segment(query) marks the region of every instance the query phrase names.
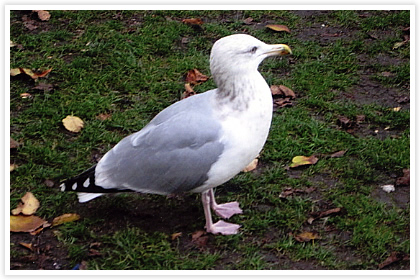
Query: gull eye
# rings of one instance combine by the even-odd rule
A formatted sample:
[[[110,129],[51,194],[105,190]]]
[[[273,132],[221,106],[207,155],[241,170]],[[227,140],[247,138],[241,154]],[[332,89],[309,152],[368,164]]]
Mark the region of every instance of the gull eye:
[[[255,53],[257,51],[258,47],[254,46],[250,51],[251,53]]]

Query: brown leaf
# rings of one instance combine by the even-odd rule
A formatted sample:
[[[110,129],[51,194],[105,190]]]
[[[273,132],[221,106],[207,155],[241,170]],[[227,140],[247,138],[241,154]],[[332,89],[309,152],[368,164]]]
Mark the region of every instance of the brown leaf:
[[[270,86],[270,88],[271,91],[273,96],[277,96],[278,95],[286,97],[290,97],[291,99],[295,99],[296,96],[294,92],[289,88],[283,85],[274,85]]]
[[[186,24],[193,25],[200,25],[204,23],[200,18],[193,18],[189,19],[183,19],[182,22]]]
[[[34,13],[35,11],[38,15],[39,19],[43,21],[47,21],[49,20],[51,16],[49,12],[48,11],[40,10],[33,10]]]
[[[312,224],[314,220],[324,217],[329,216],[333,214],[336,214],[341,212],[342,208],[336,207],[338,208],[333,208],[325,211],[319,212],[311,213],[309,218],[307,220],[308,224]]]
[[[356,118],[356,123],[358,123],[358,124],[365,121],[366,117],[365,115],[357,115]]]
[[[350,128],[354,126],[354,122],[352,121],[348,118],[344,116],[339,116],[337,120],[337,124],[341,127],[345,129],[346,129]]]
[[[184,84],[185,90],[181,97],[181,99],[184,99],[196,94],[196,93],[191,86],[190,83],[186,83],[185,86]]]
[[[21,144],[12,138],[10,138],[10,149],[14,149],[18,148]]]
[[[195,232],[192,234],[192,240],[195,240],[200,237],[204,235],[205,233],[206,235],[206,232],[202,230],[199,230]]]
[[[318,159],[318,158],[313,155],[309,157],[303,156],[295,156],[292,160],[292,165],[291,163],[290,167],[293,168],[305,165],[312,165],[317,163]]]
[[[39,202],[31,192],[27,192],[21,199],[21,201],[17,207],[17,208],[11,211],[13,215],[17,215],[21,213],[24,215],[30,215],[34,214],[39,207],[40,203]]]
[[[182,232],[176,232],[178,233],[173,233],[171,236],[171,240],[174,240],[178,238],[182,235]]]
[[[111,118],[112,116],[112,114],[108,113],[103,113],[99,114],[97,117],[96,115],[96,119],[102,120],[103,121]]]
[[[403,176],[398,178],[397,177],[396,184],[397,185],[410,185],[410,169],[403,169]]]
[[[280,198],[284,198],[293,195],[298,194],[302,194],[306,193],[308,194],[316,190],[316,188],[314,187],[308,187],[304,189],[297,189],[289,188],[285,188],[279,196]]]
[[[75,116],[68,116],[62,120],[62,122],[65,128],[69,131],[76,133],[80,132],[81,130],[84,126],[84,122],[79,117]]]
[[[336,158],[341,157],[348,151],[346,150],[343,150],[336,152],[330,155],[330,158]]]
[[[44,183],[46,186],[51,188],[52,186],[53,188],[55,184],[54,181],[53,181],[49,179],[48,179],[44,181]]]
[[[192,69],[187,72],[186,78],[186,82],[191,84],[192,85],[196,85],[206,81],[209,79],[206,75],[202,74],[199,70],[196,69]]]
[[[253,18],[249,17],[244,20],[243,21],[244,24],[248,25],[252,24]]]
[[[65,223],[72,222],[80,219],[80,215],[72,213],[70,214],[64,214],[53,219],[51,226],[52,227]]]
[[[101,252],[95,249],[92,249],[92,248],[88,250],[88,256],[94,257],[95,256],[101,256],[102,254]]]
[[[290,33],[291,33],[290,29],[287,26],[283,25],[272,24],[269,24],[265,26],[270,29],[278,32],[283,31]]]
[[[22,93],[20,94],[21,98],[25,99],[30,98],[32,98],[32,95],[29,93]]]
[[[313,232],[309,232],[305,231],[305,232],[300,233],[296,235],[294,235],[294,238],[299,242],[307,242],[312,241],[316,239],[320,239],[320,237],[318,233],[314,231]]]
[[[399,252],[397,252],[393,251],[383,262],[378,265],[379,269],[382,269],[387,266],[402,259],[402,254]]]
[[[19,74],[25,74],[29,76],[33,79],[35,80],[39,78],[44,77],[49,73],[53,70],[52,69],[48,69],[40,72],[33,72],[31,69],[19,67],[20,68],[14,68],[10,70],[10,74],[11,76],[15,76]]]
[[[288,107],[293,106],[292,101],[291,103],[290,98],[278,98],[280,99],[275,99],[273,102],[275,106],[274,109],[279,108]]]
[[[39,217],[31,215],[32,216],[14,215],[10,217],[10,231],[15,232],[31,232],[37,229],[43,225],[47,223],[47,222]]]
[[[48,92],[52,90],[53,89],[53,85],[51,84],[44,83],[40,83],[36,86],[32,88],[35,89],[40,90]]]
[[[258,158],[256,158],[249,164],[243,169],[243,172],[249,172],[255,169],[256,169],[256,168],[258,164]]]
[[[33,247],[32,243],[19,242],[19,246],[20,245],[32,251],[33,251]]]
[[[16,164],[10,164],[10,172],[11,172],[17,169],[18,167],[18,165]]]

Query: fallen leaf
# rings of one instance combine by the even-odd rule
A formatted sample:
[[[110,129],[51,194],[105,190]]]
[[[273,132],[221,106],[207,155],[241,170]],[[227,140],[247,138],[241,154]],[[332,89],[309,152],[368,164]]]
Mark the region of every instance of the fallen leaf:
[[[396,184],[397,185],[410,185],[410,169],[403,169],[403,176],[398,178],[397,177]]]
[[[386,77],[391,77],[396,75],[390,72],[386,71],[385,72],[381,72],[381,76]]]
[[[96,115],[96,119],[102,120],[103,121],[111,118],[112,114],[108,113],[103,113],[99,114],[97,117]]]
[[[273,102],[275,106],[274,105],[274,110],[276,110],[276,108],[280,108],[293,106],[293,104],[290,100],[290,98],[281,98],[279,99],[274,99]]]
[[[43,225],[47,223],[46,221],[39,217],[31,215],[32,216],[14,215],[10,217],[10,231],[15,232],[30,232],[34,231]]]
[[[397,49],[401,47],[407,43],[409,41],[401,41],[403,42],[398,42],[394,44],[392,49]]]
[[[80,215],[72,213],[70,214],[64,214],[53,219],[52,224],[51,222],[51,227],[53,227],[61,224],[75,221],[80,219]]]
[[[52,90],[53,89],[53,85],[51,84],[44,83],[40,83],[36,86],[32,88],[35,89],[40,90],[48,92]]]
[[[65,128],[69,131],[76,133],[80,132],[81,130],[84,126],[84,122],[79,117],[75,116],[68,116],[62,120],[62,122]]]
[[[289,188],[285,188],[279,196],[281,198],[285,198],[292,195],[298,194],[302,194],[306,193],[308,194],[316,190],[316,188],[314,187],[308,187],[304,189],[297,189]]]
[[[10,47],[14,47],[18,45],[17,44],[10,40]]]
[[[18,167],[18,165],[16,164],[10,164],[10,172],[11,172],[17,169]]]
[[[305,231],[305,232],[300,233],[296,235],[294,235],[294,238],[299,242],[307,242],[312,241],[316,239],[320,239],[320,237],[318,233],[316,232],[309,232]]]
[[[31,215],[35,213],[38,208],[39,208],[40,204],[38,200],[31,192],[27,192],[21,199],[21,201],[17,207],[17,208],[11,211],[13,215],[17,215],[21,213],[24,215]]]
[[[184,84],[185,90],[181,97],[181,99],[184,99],[196,94],[196,93],[191,86],[190,83],[186,83],[185,86]]]
[[[192,242],[199,247],[203,247],[206,246],[209,238],[204,231],[200,230],[195,232],[192,234]]]
[[[379,269],[382,269],[387,266],[391,264],[400,260],[402,260],[402,254],[399,252],[397,252],[393,251],[383,262],[378,265]]]
[[[171,240],[174,240],[178,238],[182,235],[182,232],[176,232],[178,233],[173,233],[171,236]]]
[[[384,185],[380,187],[384,190],[382,191],[384,191],[388,193],[395,191],[395,189],[394,185]]]
[[[308,224],[312,224],[316,219],[318,219],[335,214],[340,213],[342,210],[342,208],[338,207],[337,208],[333,208],[325,211],[319,212],[311,213],[309,218],[307,220]]]
[[[189,19],[183,19],[182,22],[186,24],[193,25],[200,25],[204,23],[200,18],[193,18]]]
[[[15,76],[19,74],[21,74],[21,72],[20,68],[14,68],[10,70],[10,74],[11,76]]]
[[[199,70],[196,69],[192,69],[187,72],[186,78],[186,82],[191,84],[192,85],[196,85],[206,81],[209,79],[206,75],[202,74]]]
[[[20,94],[21,98],[25,99],[30,98],[32,98],[32,95],[29,93],[22,93]]]
[[[355,123],[348,118],[344,116],[339,116],[337,120],[337,124],[341,127],[346,129],[352,127],[354,124]]]
[[[44,181],[44,183],[46,186],[52,188],[50,187],[54,187],[55,184],[54,181],[48,179]]]
[[[290,97],[291,99],[295,99],[296,96],[294,92],[289,88],[283,85],[274,85],[270,86],[270,88],[271,91],[273,96],[278,96],[278,95],[286,97]]]
[[[33,251],[33,247],[32,243],[19,242],[19,246],[20,245],[32,251]]]
[[[15,76],[21,74],[25,74],[29,76],[33,79],[35,80],[39,78],[44,77],[53,70],[51,69],[53,68],[38,72],[34,73],[31,69],[19,67],[20,68],[14,68],[10,70],[10,74],[11,76]]]
[[[265,26],[270,29],[278,32],[283,31],[290,33],[291,33],[290,29],[287,26],[283,25],[272,24],[269,24]]]
[[[330,155],[330,158],[336,158],[341,157],[348,151],[346,150],[343,150],[336,152]]]
[[[48,11],[40,10],[34,10],[32,11],[37,13],[40,20],[43,21],[47,21],[49,20],[51,16],[49,12]]]
[[[356,118],[356,123],[358,123],[358,124],[365,121],[366,117],[365,115],[357,115]]]
[[[88,256],[92,257],[95,256],[101,256],[102,254],[99,250],[93,249],[92,248],[88,250]]]
[[[399,112],[401,109],[401,107],[394,107],[392,110],[395,112]]]
[[[197,230],[199,231],[195,231],[192,235],[192,240],[194,240],[200,237],[206,233],[206,232],[202,230]]]
[[[243,172],[249,172],[255,169],[256,169],[256,168],[258,164],[258,158],[255,158],[250,164],[243,169]]]
[[[21,144],[12,138],[10,138],[10,149],[14,149],[18,148]]]
[[[295,156],[292,160],[292,165],[291,163],[290,167],[293,168],[305,165],[312,165],[317,163],[318,159],[318,158],[313,155],[309,157],[303,156]]]
[[[249,17],[244,20],[243,21],[244,24],[249,25],[252,23],[253,19],[254,18]]]

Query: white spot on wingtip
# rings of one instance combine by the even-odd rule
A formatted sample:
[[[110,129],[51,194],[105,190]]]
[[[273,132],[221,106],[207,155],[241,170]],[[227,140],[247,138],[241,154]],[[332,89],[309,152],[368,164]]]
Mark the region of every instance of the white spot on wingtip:
[[[89,185],[89,177],[88,180],[87,178],[83,184],[83,185],[86,189]]]
[[[76,190],[77,188],[77,182],[72,185],[72,190]]]

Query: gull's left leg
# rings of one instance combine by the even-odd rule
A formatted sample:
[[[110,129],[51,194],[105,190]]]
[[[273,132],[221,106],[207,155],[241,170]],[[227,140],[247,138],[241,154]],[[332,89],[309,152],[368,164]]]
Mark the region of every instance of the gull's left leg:
[[[214,210],[217,215],[223,218],[229,218],[234,215],[237,214],[242,214],[243,212],[241,208],[240,209],[239,204],[237,201],[221,204],[217,204],[215,200],[213,188],[208,191],[209,192],[211,208]]]
[[[225,222],[221,220],[215,223],[213,223],[211,215],[211,208],[210,210],[211,202],[211,195],[210,190],[208,190],[202,193],[202,201],[205,214],[206,222],[206,231],[214,234],[218,234],[219,233],[225,235],[237,234],[240,227],[240,225]]]

